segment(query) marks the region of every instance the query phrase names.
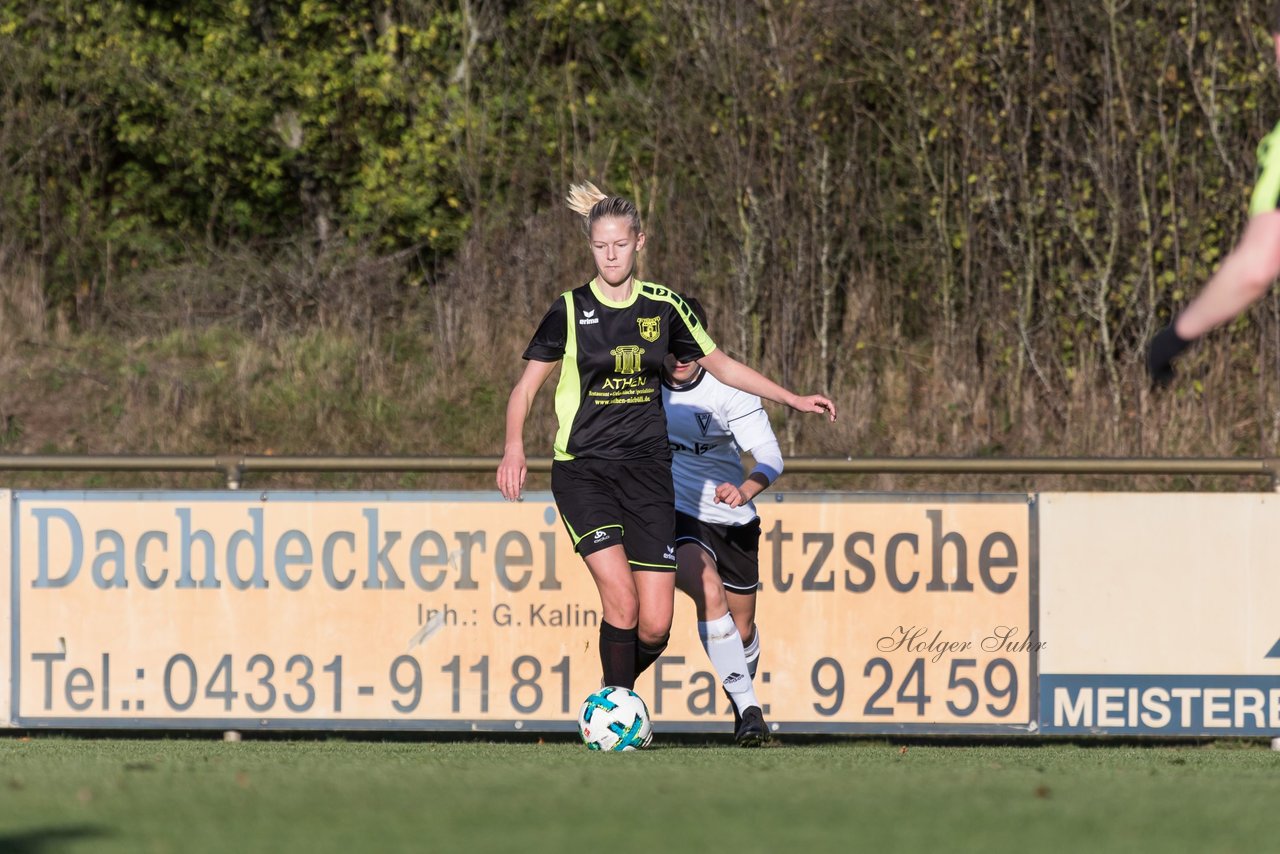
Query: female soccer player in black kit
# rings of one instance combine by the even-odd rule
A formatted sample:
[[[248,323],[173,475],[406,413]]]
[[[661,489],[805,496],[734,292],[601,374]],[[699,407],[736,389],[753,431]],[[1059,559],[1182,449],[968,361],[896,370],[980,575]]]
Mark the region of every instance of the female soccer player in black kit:
[[[665,287],[637,280],[633,274],[636,257],[646,243],[637,207],[626,198],[605,195],[590,183],[572,186],[567,202],[584,218],[597,276],[588,283],[560,295],[545,314],[524,354],[527,365],[509,397],[504,455],[497,473],[497,485],[506,500],[519,499],[527,474],[522,430],[533,400],[559,360],[562,364],[554,401],[558,418],[551,486],[562,520],[593,578],[601,599],[600,653],[605,684],[633,688],[637,677],[665,650],[672,622],[675,582],[674,492],[660,378],[664,357],[670,352],[685,362],[695,360],[723,383],[803,412],[824,413],[834,422],[834,403],[821,395],[797,396],[718,350],[679,295]]]

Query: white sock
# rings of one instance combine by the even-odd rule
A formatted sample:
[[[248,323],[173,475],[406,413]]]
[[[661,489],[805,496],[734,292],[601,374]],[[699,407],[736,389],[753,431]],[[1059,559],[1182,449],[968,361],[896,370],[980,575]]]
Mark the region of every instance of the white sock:
[[[758,626],[753,623],[753,634],[751,642],[745,645],[744,651],[750,676],[753,680],[756,676],[760,654],[760,634]]]
[[[740,635],[729,613],[718,619],[698,623],[699,637],[723,686],[741,713],[751,706],[761,705],[756,697]]]

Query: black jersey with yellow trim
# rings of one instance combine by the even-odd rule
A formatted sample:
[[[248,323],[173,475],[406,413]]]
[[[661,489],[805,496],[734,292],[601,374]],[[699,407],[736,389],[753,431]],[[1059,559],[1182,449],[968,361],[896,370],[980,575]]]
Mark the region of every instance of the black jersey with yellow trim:
[[[668,287],[634,280],[630,298],[619,303],[605,298],[595,280],[561,295],[547,311],[524,354],[524,359],[548,362],[563,360],[555,398],[558,426],[554,447],[556,460],[583,458],[609,459],[670,458],[660,379],[663,357],[670,352],[683,361],[693,361],[714,351],[716,347],[684,300]]]

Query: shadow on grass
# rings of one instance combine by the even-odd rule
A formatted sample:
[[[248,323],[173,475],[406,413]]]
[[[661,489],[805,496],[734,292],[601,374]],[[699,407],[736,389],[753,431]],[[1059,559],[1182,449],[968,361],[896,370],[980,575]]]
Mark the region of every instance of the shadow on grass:
[[[63,849],[66,843],[105,837],[110,835],[111,831],[105,827],[90,825],[74,825],[72,826],[43,828],[14,833],[0,834],[0,854],[45,854]]]

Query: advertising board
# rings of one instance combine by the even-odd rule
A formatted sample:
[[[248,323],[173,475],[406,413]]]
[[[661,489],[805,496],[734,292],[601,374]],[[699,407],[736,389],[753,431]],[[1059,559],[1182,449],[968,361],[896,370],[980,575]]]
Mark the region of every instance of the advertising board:
[[[572,730],[578,705],[600,683],[598,595],[545,492],[511,505],[487,493],[99,492],[10,493],[8,606],[0,610],[9,624],[7,721],[25,727],[504,730]],[[758,618],[764,649],[757,687],[771,724],[789,732],[1024,732],[1034,729],[1038,655],[1036,506],[1028,496],[776,494],[758,502],[763,524]],[[696,618],[686,598],[678,596],[671,646],[637,684],[661,730],[727,731],[732,714],[696,637]]]
[[[1065,493],[1041,495],[1040,625],[1049,642],[1041,652],[1040,727],[1045,733],[1172,736],[1195,735],[1273,735],[1280,732],[1280,565],[1280,498],[1266,494],[1145,494]]]

